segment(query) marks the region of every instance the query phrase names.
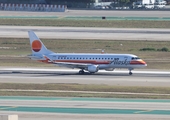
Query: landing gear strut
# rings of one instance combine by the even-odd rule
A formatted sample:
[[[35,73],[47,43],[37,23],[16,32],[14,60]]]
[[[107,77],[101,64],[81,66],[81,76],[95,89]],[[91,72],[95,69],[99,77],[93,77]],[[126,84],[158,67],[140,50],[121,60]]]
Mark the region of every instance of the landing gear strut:
[[[133,69],[134,68],[129,68],[129,75],[130,75],[134,74],[131,72]]]
[[[83,69],[79,71],[79,74],[84,74],[84,70]]]

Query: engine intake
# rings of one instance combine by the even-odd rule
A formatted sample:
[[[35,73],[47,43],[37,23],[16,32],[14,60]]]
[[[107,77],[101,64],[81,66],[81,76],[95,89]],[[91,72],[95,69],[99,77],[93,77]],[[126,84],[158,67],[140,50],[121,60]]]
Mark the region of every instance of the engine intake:
[[[99,71],[98,70],[98,65],[90,65],[89,67],[88,65],[87,71],[91,72],[92,73]]]

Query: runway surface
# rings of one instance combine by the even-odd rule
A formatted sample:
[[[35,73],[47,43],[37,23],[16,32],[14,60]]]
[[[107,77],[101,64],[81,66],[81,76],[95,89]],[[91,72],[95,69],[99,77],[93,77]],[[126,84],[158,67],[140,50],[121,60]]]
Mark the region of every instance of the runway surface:
[[[143,29],[145,28],[92,28],[86,27],[88,28],[78,27],[51,27],[31,26],[0,26],[0,37],[5,38],[3,37],[14,38],[28,38],[28,31],[31,30],[35,31],[35,32],[40,38],[57,39],[90,39],[109,40],[143,40],[162,41],[170,41],[170,29],[164,29],[150,28],[152,29],[147,28]]]
[[[94,116],[95,114],[95,117],[89,118],[94,120],[100,116],[100,119],[111,119],[115,118],[116,115],[118,117],[122,116],[121,119],[125,119],[125,115],[127,118],[139,117],[138,119],[140,120],[141,118],[146,119],[150,118],[155,119],[153,118],[162,119],[166,119],[170,118],[170,101],[168,100],[164,100],[158,99],[160,100],[134,99],[125,99],[103,98],[61,98],[32,97],[2,97],[1,95],[0,100],[0,111],[4,111],[0,113],[6,113],[15,112],[19,113],[19,119],[24,120],[26,119],[26,117],[21,115],[28,113],[30,113],[26,115],[38,113],[43,113],[45,114],[41,116],[49,115],[43,118],[44,119],[45,119],[54,114],[47,114],[50,113],[56,113],[55,115],[58,119],[57,114],[61,113],[60,116],[64,116],[60,118],[64,118],[69,115],[73,115],[72,116],[71,118],[76,117],[78,115],[82,115],[84,119],[89,119],[88,116]],[[35,119],[34,115],[28,116],[31,117]],[[38,116],[36,119],[43,119],[41,118],[43,117],[38,118]],[[25,112],[23,113],[20,112]]]
[[[13,11],[0,11],[0,17],[5,16],[30,16],[34,17],[39,16],[43,17],[46,16],[50,17],[53,16],[63,17],[68,16],[80,16],[78,17],[83,16],[105,16],[122,17],[161,17],[159,18],[166,17],[170,17],[169,15],[169,11],[131,11],[127,10],[129,11],[115,10],[69,10],[65,12],[29,12]]]
[[[128,70],[118,70],[110,72],[106,71],[99,71],[98,73],[92,74],[86,73],[83,75],[79,75],[78,73],[78,69],[50,69],[22,68],[0,68],[0,83],[37,83],[41,84],[48,83],[68,83],[89,84],[103,84],[119,86],[157,86],[162,87],[164,86],[169,87],[170,85],[170,71],[150,71],[142,69],[142,71],[136,70],[133,71],[133,75],[129,77]]]

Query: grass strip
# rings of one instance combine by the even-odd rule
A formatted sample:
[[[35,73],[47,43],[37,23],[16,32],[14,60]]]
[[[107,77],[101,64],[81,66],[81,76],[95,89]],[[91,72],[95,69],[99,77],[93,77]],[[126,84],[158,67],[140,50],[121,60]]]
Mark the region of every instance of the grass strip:
[[[136,86],[117,86],[103,85],[105,84],[100,85],[96,85],[92,84],[93,85],[83,84],[56,84],[52,83],[46,84],[33,84],[15,83],[0,83],[0,89],[8,89],[25,90],[57,90],[74,91],[86,91],[103,92],[122,92],[139,93],[148,93],[165,94],[170,94],[170,87],[156,87],[148,86],[150,87]]]
[[[37,96],[52,97],[94,97],[109,98],[136,98],[151,99],[170,99],[170,96],[164,95],[130,95],[124,94],[126,95],[120,94],[116,94],[100,93],[80,93],[74,92],[76,93],[64,92],[61,93],[60,91],[59,93],[53,92],[31,92],[27,91],[21,92],[15,91],[17,92],[13,91],[0,91],[0,96]]]
[[[31,18],[33,19],[27,18],[0,18],[0,25],[20,26],[47,26],[68,27],[66,26],[73,27],[99,27],[116,28],[170,28],[170,26],[169,21],[159,20],[160,21],[154,20],[97,20],[93,19],[95,20],[88,19],[90,20],[86,20],[68,19],[49,19],[43,18],[39,19]]]
[[[3,96],[45,96],[64,97],[96,97],[113,98],[111,97],[118,98],[141,98],[160,99],[169,99],[170,97],[170,87],[143,87],[119,86],[99,85],[95,85],[75,84],[32,84],[14,83],[0,83],[0,95]],[[64,92],[36,91],[16,91],[19,90],[64,90]],[[140,93],[138,94],[127,94],[107,93],[108,92],[117,92],[136,93]],[[90,92],[85,92],[83,93],[78,91],[92,91]],[[93,92],[103,92],[101,93],[91,93]],[[146,93],[154,93],[152,94],[148,94]],[[10,91],[10,88],[11,89],[13,90]],[[158,95],[155,95],[153,94],[157,94]],[[5,88],[6,90],[6,91],[4,90]],[[107,92],[106,93],[102,93],[105,92]],[[72,91],[74,92],[69,92]],[[142,93],[144,94],[139,94]],[[168,95],[163,95],[166,94]]]

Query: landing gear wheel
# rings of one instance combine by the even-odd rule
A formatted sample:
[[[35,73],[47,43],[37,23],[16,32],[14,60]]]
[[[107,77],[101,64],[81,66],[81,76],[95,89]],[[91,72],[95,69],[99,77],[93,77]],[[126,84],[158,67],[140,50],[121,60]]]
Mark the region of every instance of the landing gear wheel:
[[[132,75],[134,73],[130,72],[129,71],[129,75]]]
[[[79,73],[80,74],[84,74],[84,70],[80,70]]]
[[[129,75],[130,75],[134,74],[132,72],[133,68],[129,68]]]

